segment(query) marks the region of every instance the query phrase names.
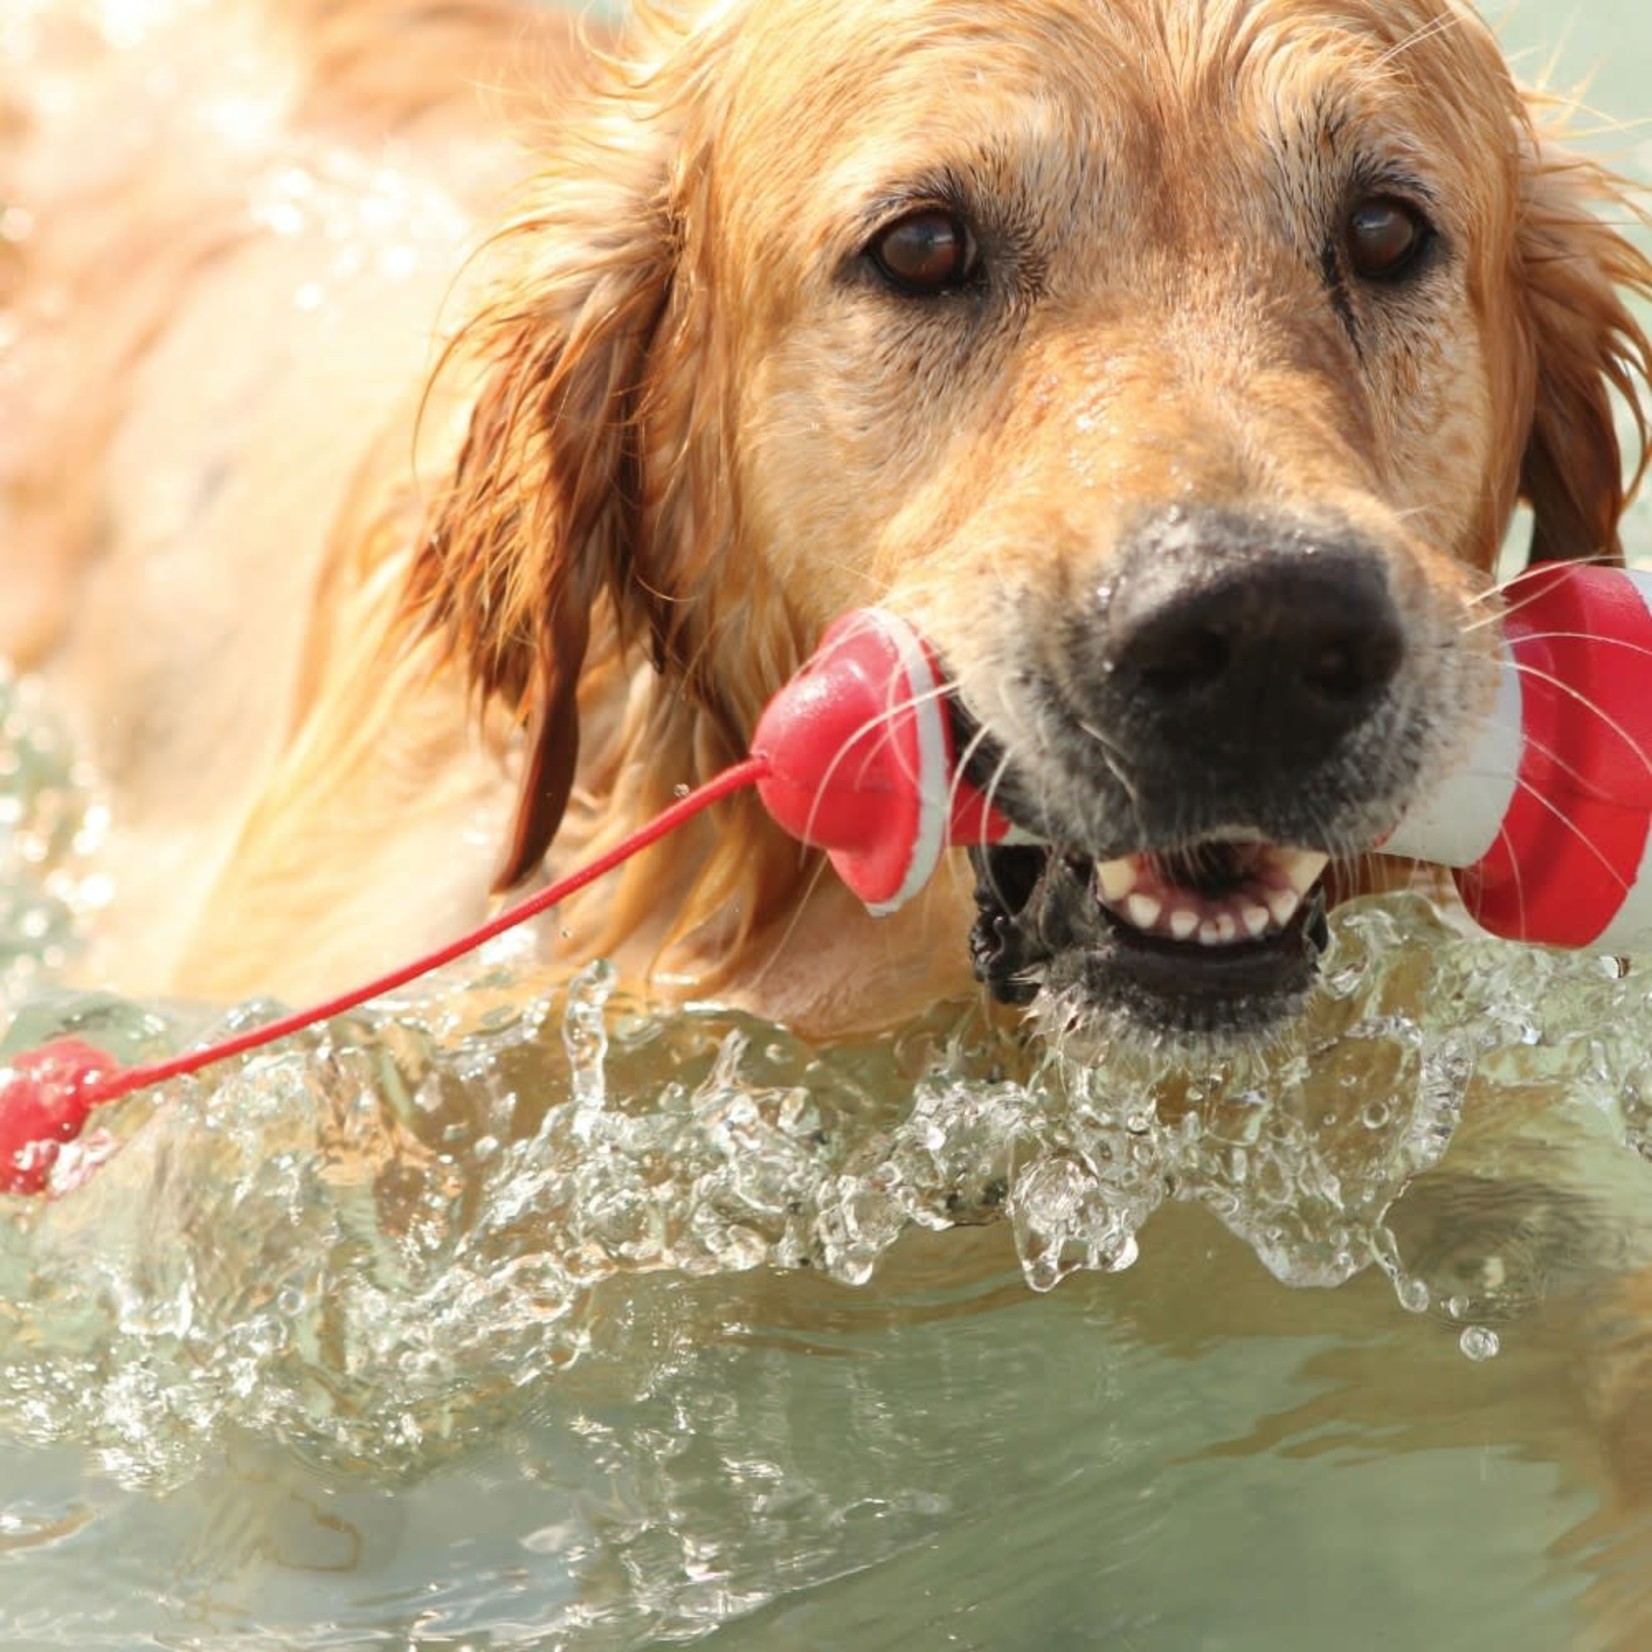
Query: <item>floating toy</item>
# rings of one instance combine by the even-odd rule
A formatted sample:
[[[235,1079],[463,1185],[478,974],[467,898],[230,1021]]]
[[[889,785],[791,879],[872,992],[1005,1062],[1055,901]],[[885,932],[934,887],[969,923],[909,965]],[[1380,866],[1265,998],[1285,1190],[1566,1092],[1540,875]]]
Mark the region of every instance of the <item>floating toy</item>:
[[[947,707],[949,685],[928,645],[904,619],[883,609],[865,609],[844,615],[828,629],[810,662],[768,705],[753,734],[752,753],[767,766],[756,787],[767,812],[793,837],[824,850],[839,876],[875,915],[888,915],[910,900],[928,881],[948,847],[1029,841],[962,776]]]

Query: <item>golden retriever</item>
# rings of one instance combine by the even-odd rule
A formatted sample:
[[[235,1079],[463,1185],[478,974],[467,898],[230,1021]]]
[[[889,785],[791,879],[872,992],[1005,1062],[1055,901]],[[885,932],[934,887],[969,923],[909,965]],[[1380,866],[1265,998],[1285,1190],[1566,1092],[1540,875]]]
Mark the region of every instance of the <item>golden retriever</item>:
[[[1634,210],[1607,173],[1556,148],[1484,26],[1460,0],[726,0],[642,19],[612,42],[501,0],[7,0],[0,39],[0,652],[44,673],[109,790],[112,908],[81,973],[131,992],[315,997],[449,937],[506,890],[582,860],[745,751],[759,712],[841,612],[874,603],[909,617],[946,663],[971,773],[1050,847],[966,853],[897,917],[877,920],[745,797],[640,859],[542,926],[548,964],[608,955],[660,997],[712,994],[823,1039],[886,1027],[977,990],[1092,1034],[1254,1038],[1293,1015],[1312,989],[1326,903],[1389,876],[1370,851],[1455,758],[1494,689],[1494,568],[1518,502],[1531,507],[1533,558],[1616,558],[1620,515],[1645,457],[1649,344],[1628,303],[1652,292],[1652,266],[1611,221]],[[1625,1273],[1603,1311],[1634,1328],[1587,1374],[1610,1484],[1644,1499],[1647,1274]],[[1183,1337],[1182,1296],[1139,1295],[1142,1324]],[[1203,1237],[1171,1281],[1207,1289]]]
[[[1325,899],[1371,879],[1371,848],[1453,760],[1494,688],[1491,574],[1518,500],[1532,507],[1534,558],[1614,558],[1626,487],[1611,398],[1627,396],[1640,464],[1648,344],[1625,299],[1652,290],[1652,267],[1609,221],[1626,203],[1601,169],[1553,149],[1480,20],[1455,0],[721,0],[693,17],[646,16],[611,50],[549,13],[431,0],[242,0],[106,14],[76,0],[32,0],[6,23],[14,68],[0,90],[6,310],[2,647],[48,674],[110,789],[113,913],[89,969],[129,990],[313,996],[449,935],[504,890],[580,859],[743,752],[758,714],[838,613],[875,602],[911,618],[947,665],[974,772],[1052,848],[978,852],[893,920],[873,920],[746,797],[566,910],[543,939],[548,957],[611,956],[661,994],[711,992],[822,1037],[893,1023],[974,983],[1077,1025],[1247,1037],[1291,1015],[1312,987]]]

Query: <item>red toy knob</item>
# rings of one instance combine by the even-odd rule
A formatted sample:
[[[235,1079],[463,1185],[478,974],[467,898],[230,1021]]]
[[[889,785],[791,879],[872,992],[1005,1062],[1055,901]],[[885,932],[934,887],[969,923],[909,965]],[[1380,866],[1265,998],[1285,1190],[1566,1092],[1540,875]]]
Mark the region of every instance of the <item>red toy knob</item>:
[[[892,613],[873,609],[846,614],[829,629],[812,659],[764,710],[751,747],[771,768],[757,788],[770,814],[791,835],[826,851],[841,877],[875,914],[890,913],[923,888],[949,844],[1002,842],[1014,829],[977,791],[959,779],[949,723],[942,702],[947,684],[928,649],[909,624]]]
[[[1504,590],[1505,665],[1498,700],[1469,752],[1432,795],[1413,809],[1383,849],[1452,867],[1466,909],[1484,929],[1507,938],[1542,944],[1636,951],[1652,946],[1652,877],[1647,877],[1652,798],[1652,575],[1596,565],[1546,564],[1519,577]]]
[[[116,1072],[118,1064],[108,1055],[78,1040],[62,1039],[9,1059],[7,1069],[0,1069],[0,1193],[40,1193],[63,1144],[78,1137],[93,1106],[98,1085]]]
[[[1645,878],[1652,809],[1652,623],[1647,576],[1605,567],[1559,564],[1537,567],[1508,586],[1504,625],[1520,689],[1522,741],[1515,784],[1495,838],[1483,856],[1456,875],[1464,903],[1480,925],[1501,936],[1561,946],[1644,947],[1652,940],[1652,881]]]

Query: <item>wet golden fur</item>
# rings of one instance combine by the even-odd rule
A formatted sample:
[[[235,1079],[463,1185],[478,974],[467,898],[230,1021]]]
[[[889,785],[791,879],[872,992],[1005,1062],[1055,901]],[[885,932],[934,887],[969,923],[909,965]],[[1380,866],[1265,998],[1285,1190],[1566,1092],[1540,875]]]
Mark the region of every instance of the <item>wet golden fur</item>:
[[[979,698],[1015,667],[1005,610],[1032,636],[1104,567],[1117,524],[1142,500],[1334,507],[1381,541],[1405,619],[1419,637],[1469,630],[1517,497],[1529,499],[1543,556],[1614,557],[1626,489],[1609,394],[1636,399],[1648,345],[1625,301],[1652,273],[1619,229],[1626,203],[1606,173],[1552,147],[1481,24],[1445,0],[1161,0],[719,4],[686,26],[655,18],[608,58],[550,16],[399,0],[189,9],[130,53],[108,53],[73,3],[41,7],[25,47],[152,134],[88,169],[27,71],[0,95],[0,193],[29,215],[4,268],[15,344],[4,419],[8,604],[0,644],[54,676],[112,790],[115,933],[92,967],[127,988],[307,996],[395,960],[481,914],[488,889],[579,858],[741,753],[758,711],[838,611],[881,600],[916,617]],[[967,878],[946,877],[899,919],[876,924],[746,801],[648,857],[569,912],[545,950],[576,958],[605,950],[664,991],[712,990],[823,1034],[894,1022],[939,997],[967,993]],[[1315,215],[1335,134],[1353,133],[1425,173],[1458,254],[1447,299],[1392,347],[1358,359],[1291,235]],[[896,309],[847,278],[881,190],[940,169],[967,176],[1026,248],[1017,296],[971,332]],[[398,236],[417,241],[412,274],[330,276],[312,317],[292,301],[338,240],[264,210],[284,167],[322,175],[368,265]],[[227,50],[256,113],[202,175],[202,126],[175,108]],[[1440,762],[1485,694],[1487,648],[1473,639],[1438,683]],[[365,211],[381,153],[398,178],[390,226]],[[165,95],[133,68],[166,57],[175,69]],[[463,256],[503,216],[484,255]]]

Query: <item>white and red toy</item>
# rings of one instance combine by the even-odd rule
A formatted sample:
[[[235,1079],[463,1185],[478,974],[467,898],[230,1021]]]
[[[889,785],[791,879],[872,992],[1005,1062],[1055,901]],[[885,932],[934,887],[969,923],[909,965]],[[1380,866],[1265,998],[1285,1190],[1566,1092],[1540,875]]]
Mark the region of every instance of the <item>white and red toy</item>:
[[[752,754],[769,765],[756,787],[769,814],[793,837],[824,850],[844,882],[877,915],[892,913],[920,891],[949,847],[1028,840],[961,775],[944,701],[948,684],[927,644],[905,620],[883,609],[864,609],[844,615],[828,629],[811,660],[765,709],[751,743]]]
[[[1599,566],[1546,563],[1518,578],[1504,591],[1504,666],[1496,703],[1457,769],[1398,824],[1382,851],[1451,867],[1468,913],[1493,934],[1526,942],[1614,951],[1652,950],[1652,575]],[[1028,840],[960,774],[943,701],[949,686],[924,640],[899,616],[872,608],[844,616],[828,631],[812,661],[767,707],[751,747],[769,766],[758,790],[771,814],[790,834],[825,850],[844,881],[876,913],[892,912],[924,886],[948,847]]]

